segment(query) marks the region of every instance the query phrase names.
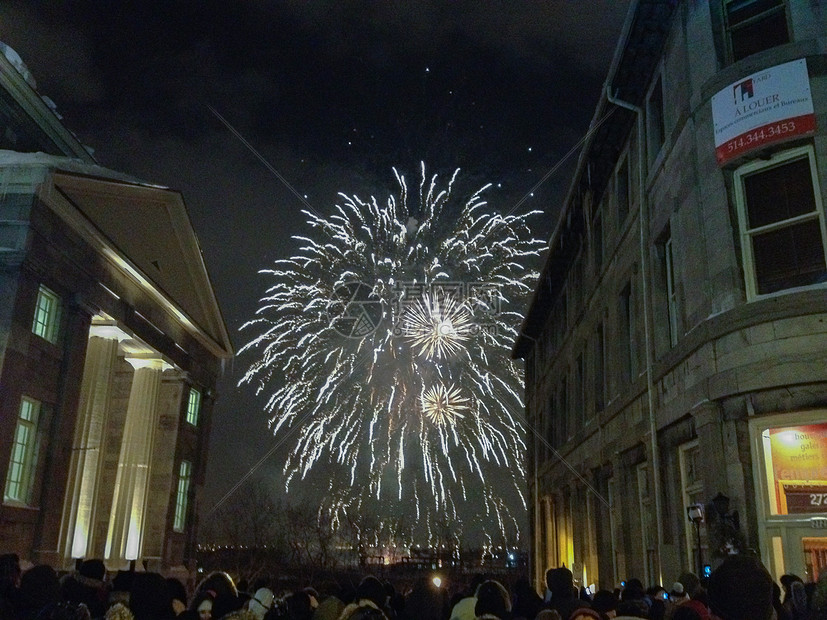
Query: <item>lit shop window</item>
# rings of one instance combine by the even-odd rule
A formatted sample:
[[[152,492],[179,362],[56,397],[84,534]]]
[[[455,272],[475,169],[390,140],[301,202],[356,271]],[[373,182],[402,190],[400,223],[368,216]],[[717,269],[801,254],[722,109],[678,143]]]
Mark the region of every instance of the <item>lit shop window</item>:
[[[201,395],[199,391],[191,387],[189,394],[186,417],[186,421],[191,425],[196,426],[198,422],[201,403]]]
[[[749,298],[785,290],[827,283],[827,263],[824,256],[827,243],[823,210],[815,170],[814,154],[811,147],[803,147],[779,154],[767,161],[755,161],[741,167],[735,174],[735,194],[739,213],[746,284]]]
[[[763,455],[766,469],[769,506],[772,515],[827,513],[827,423],[821,424],[784,427],[765,429],[762,433]]]
[[[36,445],[37,425],[41,407],[39,402],[23,396],[15,429],[5,487],[4,500],[28,504],[33,484],[36,457]]]
[[[182,461],[179,470],[179,476],[176,497],[175,511],[173,529],[177,532],[182,532],[185,526],[188,501],[189,490],[191,478],[191,463],[188,461]]]
[[[39,289],[33,321],[32,328],[32,332],[37,335],[52,343],[56,343],[58,334],[61,310],[61,301],[58,295],[46,287],[41,285]]]

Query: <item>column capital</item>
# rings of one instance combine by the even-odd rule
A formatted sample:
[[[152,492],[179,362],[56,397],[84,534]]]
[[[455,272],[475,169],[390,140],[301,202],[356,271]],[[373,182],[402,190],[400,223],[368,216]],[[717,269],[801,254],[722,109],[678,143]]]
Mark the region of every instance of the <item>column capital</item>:
[[[173,368],[172,365],[162,359],[153,357],[154,358],[134,357],[123,357],[136,371],[143,368],[153,369],[162,371]]]
[[[119,343],[123,341],[131,338],[131,336],[122,330],[116,325],[110,324],[93,324],[90,326],[89,333],[89,337],[97,337],[112,340],[117,340]]]

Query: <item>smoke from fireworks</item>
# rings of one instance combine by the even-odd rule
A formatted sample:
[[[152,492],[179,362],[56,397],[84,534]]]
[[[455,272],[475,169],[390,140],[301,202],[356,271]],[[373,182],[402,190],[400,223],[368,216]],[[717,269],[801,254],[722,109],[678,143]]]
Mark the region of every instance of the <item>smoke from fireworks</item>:
[[[538,274],[533,269],[541,242],[531,238],[524,215],[503,216],[488,207],[482,196],[488,185],[458,204],[452,194],[459,169],[442,190],[435,175],[429,179],[422,164],[418,193],[411,195],[404,177],[394,169],[400,191],[382,203],[343,194],[328,218],[304,210],[311,233],[295,238],[302,243],[298,254],[261,272],[273,278],[255,318],[242,327],[256,334],[241,351],[257,355],[241,382],[256,383],[258,393],[266,395],[271,428],[276,435],[294,430],[296,438],[284,467],[286,486],[320,472],[332,487],[324,506],[335,520],[350,511],[374,511],[388,521],[407,515],[406,536],[426,534],[430,543],[438,537],[434,524],[452,521],[455,531],[471,519],[492,534],[519,534],[518,516],[524,509],[525,451],[520,375],[509,355],[521,318],[515,311],[523,306]]]

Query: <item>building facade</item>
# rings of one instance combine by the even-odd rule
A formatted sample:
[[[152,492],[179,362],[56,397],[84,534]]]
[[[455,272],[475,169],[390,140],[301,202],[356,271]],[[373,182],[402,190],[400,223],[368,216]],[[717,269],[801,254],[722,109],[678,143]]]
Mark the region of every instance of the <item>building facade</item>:
[[[730,551],[754,549],[776,577],[789,571],[811,580],[827,571],[827,246],[827,3],[790,0],[714,0],[709,2],[633,0],[579,163],[553,234],[544,267],[513,354],[525,360],[533,576],[540,588],[546,568],[566,564],[581,584],[610,588],[633,576],[647,584],[672,583],[683,572],[711,569]]]
[[[186,564],[195,557],[195,517],[199,490],[203,486],[210,418],[217,378],[233,351],[181,194],[100,167],[39,96],[16,55],[6,49],[0,58],[0,243],[0,480],[4,486],[0,511],[0,553],[14,552],[33,562],[70,569],[78,558],[103,558],[111,571],[127,567],[134,560],[156,570]]]

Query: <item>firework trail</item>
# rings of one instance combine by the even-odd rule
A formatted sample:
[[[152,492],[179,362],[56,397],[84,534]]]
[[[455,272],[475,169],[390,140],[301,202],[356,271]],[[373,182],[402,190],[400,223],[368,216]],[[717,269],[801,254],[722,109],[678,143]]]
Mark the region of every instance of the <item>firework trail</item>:
[[[254,384],[265,398],[271,429],[277,435],[297,426],[297,436],[284,468],[287,489],[312,475],[320,475],[331,486],[324,507],[335,519],[349,511],[379,511],[381,517],[408,516],[408,534],[436,541],[435,522],[470,522],[492,534],[519,533],[517,514],[524,510],[525,451],[520,373],[509,355],[521,317],[515,310],[523,307],[537,277],[534,267],[542,241],[532,239],[525,220],[533,213],[503,217],[488,207],[482,196],[489,184],[458,203],[452,194],[459,169],[441,190],[436,175],[428,178],[423,163],[417,193],[411,194],[404,176],[393,169],[400,190],[382,203],[343,194],[328,218],[304,210],[310,233],[295,237],[301,244],[298,254],[260,272],[273,278],[255,318],[241,328],[255,334],[240,352],[256,356],[241,382]]]

